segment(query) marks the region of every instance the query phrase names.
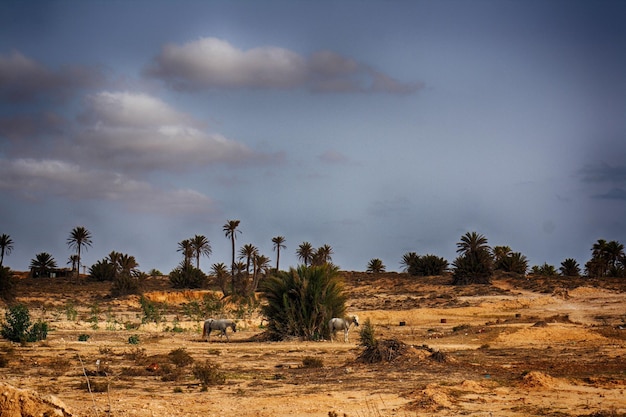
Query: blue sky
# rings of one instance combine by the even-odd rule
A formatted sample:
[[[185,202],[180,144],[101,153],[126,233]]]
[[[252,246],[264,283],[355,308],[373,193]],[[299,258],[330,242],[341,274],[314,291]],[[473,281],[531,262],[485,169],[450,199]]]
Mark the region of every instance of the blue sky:
[[[399,270],[403,253],[433,254],[454,261],[457,241],[467,232],[476,231],[486,236],[490,245],[506,245],[528,257],[530,265],[559,264],[566,258],[575,258],[582,266],[590,257],[592,244],[599,239],[626,241],[626,3],[618,1],[44,1],[0,1],[0,232],[11,235],[15,247],[4,263],[16,270],[25,270],[38,252],[49,252],[63,267],[72,253],[65,243],[73,227],[84,226],[93,234],[93,244],[82,257],[88,267],[114,250],[135,256],[142,270],[170,271],[182,260],[176,244],[199,233],[210,239],[214,255],[200,262],[206,272],[214,262],[230,263],[230,245],[221,228],[230,219],[240,219],[237,247],[250,243],[274,261],[271,238],[283,235],[287,248],[281,251],[281,268],[297,265],[296,248],[306,241],[317,247],[327,244],[334,249],[333,261],[345,270],[365,270],[369,259],[380,258],[390,271]]]

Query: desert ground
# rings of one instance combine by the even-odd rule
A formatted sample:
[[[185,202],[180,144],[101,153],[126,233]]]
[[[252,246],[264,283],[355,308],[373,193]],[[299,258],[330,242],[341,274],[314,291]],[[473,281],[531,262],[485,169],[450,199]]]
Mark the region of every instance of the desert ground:
[[[263,341],[263,321],[255,311],[244,312],[238,321],[238,332],[229,334],[230,342],[213,334],[208,342],[202,340],[200,322],[183,315],[181,305],[200,298],[205,291],[179,291],[170,289],[167,278],[153,277],[147,281],[144,296],[168,308],[163,322],[141,324],[142,311],[137,295],[114,299],[108,296],[108,284],[64,279],[21,279],[17,299],[29,307],[32,320],[42,319],[51,325],[47,340],[19,345],[0,338],[0,417],[31,416],[324,416],[560,416],[626,416],[626,280],[611,279],[595,280],[551,277],[495,277],[491,285],[451,286],[449,276],[423,278],[397,273],[372,274],[345,272],[348,312],[359,316],[361,325],[369,319],[378,340],[396,348],[393,360],[374,363],[363,361],[358,328],[351,330],[349,341]],[[198,363],[224,377],[222,381],[203,387],[192,370]],[[176,362],[174,352],[187,353],[194,363]]]

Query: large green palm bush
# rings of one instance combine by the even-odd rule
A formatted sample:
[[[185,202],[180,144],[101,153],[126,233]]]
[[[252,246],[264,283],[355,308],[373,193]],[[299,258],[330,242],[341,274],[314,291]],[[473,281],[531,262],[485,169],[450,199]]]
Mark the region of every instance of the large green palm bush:
[[[268,321],[268,337],[273,340],[282,340],[292,337],[313,340],[321,338],[327,331],[327,321],[333,317],[342,317],[345,312],[345,303],[344,286],[337,267],[328,264],[324,265],[307,267],[302,265],[296,269],[291,267],[289,271],[281,271],[265,279],[261,288],[268,303],[261,310]]]

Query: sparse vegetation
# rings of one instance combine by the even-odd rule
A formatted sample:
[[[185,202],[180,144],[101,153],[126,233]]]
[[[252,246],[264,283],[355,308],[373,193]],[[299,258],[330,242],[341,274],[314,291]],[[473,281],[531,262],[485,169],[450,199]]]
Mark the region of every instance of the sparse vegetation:
[[[5,316],[6,322],[2,323],[2,327],[0,334],[5,338],[11,341],[20,343],[40,341],[46,339],[48,331],[48,324],[41,321],[31,324],[29,308],[22,304],[17,304],[12,306],[6,311]]]
[[[304,368],[319,368],[323,367],[323,360],[319,358],[316,358],[309,356],[303,358],[302,363]]]
[[[178,348],[168,353],[169,360],[178,367],[183,367],[193,364],[194,360],[185,348]]]
[[[201,364],[196,364],[193,368],[193,376],[199,380],[204,391],[210,386],[215,385],[220,385],[226,383],[226,378],[225,373],[221,372],[218,365],[208,360]]]

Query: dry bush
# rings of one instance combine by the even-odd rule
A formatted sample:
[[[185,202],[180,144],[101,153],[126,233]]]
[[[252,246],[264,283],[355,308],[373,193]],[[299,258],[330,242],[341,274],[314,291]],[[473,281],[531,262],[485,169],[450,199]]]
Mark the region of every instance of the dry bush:
[[[146,360],[147,356],[145,348],[141,348],[137,347],[137,348],[132,349],[124,354],[124,357],[128,359],[133,361],[138,364],[142,364]]]
[[[168,355],[169,359],[172,363],[178,367],[184,367],[188,365],[191,365],[194,361],[193,357],[187,352],[185,348],[179,348],[171,351]]]
[[[211,385],[220,385],[225,383],[226,379],[225,374],[219,370],[219,365],[215,364],[208,360],[207,360],[202,364],[198,364],[194,366],[193,371],[193,375],[199,380],[204,390]]]
[[[109,381],[105,379],[90,379],[89,382],[85,381],[81,381],[79,388],[86,391],[91,392],[108,392],[109,388]]]
[[[319,368],[323,367],[323,363],[322,359],[310,357],[311,356],[306,356],[308,357],[303,358],[302,362],[304,368]]]
[[[397,359],[403,355],[408,351],[408,346],[403,342],[396,339],[388,339],[379,341],[374,345],[366,348],[358,357],[358,361],[366,363],[391,362]]]

